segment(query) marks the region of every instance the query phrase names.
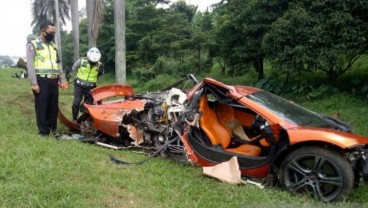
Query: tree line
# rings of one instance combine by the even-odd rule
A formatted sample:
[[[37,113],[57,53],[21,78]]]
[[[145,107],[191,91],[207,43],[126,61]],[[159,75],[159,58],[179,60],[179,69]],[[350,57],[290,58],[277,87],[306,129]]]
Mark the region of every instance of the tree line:
[[[105,64],[107,71],[114,71],[116,63],[121,60],[116,58],[116,40],[121,38],[115,31],[116,21],[123,21],[125,29],[126,73],[137,76],[142,81],[153,79],[159,74],[175,75],[189,73],[204,73],[209,72],[214,64],[220,67],[222,73],[236,76],[255,71],[259,80],[265,78],[265,65],[270,66],[271,70],[284,76],[286,81],[292,76],[300,76],[301,74],[318,71],[331,80],[335,80],[348,71],[352,69],[353,64],[363,55],[367,53],[368,45],[368,1],[362,0],[247,0],[224,0],[212,6],[208,11],[200,12],[196,6],[187,4],[183,1],[179,1],[169,4],[169,0],[134,0],[124,1],[124,16],[114,20],[115,11],[114,4],[118,1],[108,0],[100,1],[103,5],[100,18],[101,23],[96,40],[96,45],[103,55],[102,60]],[[61,38],[63,48],[62,57],[64,68],[70,69],[73,62],[75,45],[72,40],[72,34],[62,31]],[[79,23],[80,56],[84,56],[90,44],[89,18],[84,18]]]

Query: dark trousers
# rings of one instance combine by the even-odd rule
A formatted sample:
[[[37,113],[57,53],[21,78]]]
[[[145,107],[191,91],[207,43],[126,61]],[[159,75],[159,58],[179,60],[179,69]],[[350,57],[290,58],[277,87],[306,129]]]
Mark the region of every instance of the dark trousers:
[[[58,97],[59,93],[58,88],[58,79],[52,79],[39,77],[37,78],[40,91],[39,93],[34,93],[35,101],[36,120],[39,132],[38,134],[47,135],[51,132],[55,132],[57,128],[58,103]]]
[[[82,100],[84,97],[84,99],[83,103],[92,104],[93,104],[94,101],[92,96],[91,94],[91,90],[97,86],[90,87],[88,86],[82,86],[76,83],[74,85],[74,98],[72,106],[72,112],[73,120],[77,120]]]

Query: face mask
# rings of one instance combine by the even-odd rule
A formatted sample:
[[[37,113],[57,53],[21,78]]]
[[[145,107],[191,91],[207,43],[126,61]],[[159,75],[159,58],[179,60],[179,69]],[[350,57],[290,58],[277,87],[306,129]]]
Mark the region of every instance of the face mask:
[[[51,40],[54,38],[54,34],[53,33],[49,33],[45,32],[45,36],[44,36],[47,42],[53,41]]]

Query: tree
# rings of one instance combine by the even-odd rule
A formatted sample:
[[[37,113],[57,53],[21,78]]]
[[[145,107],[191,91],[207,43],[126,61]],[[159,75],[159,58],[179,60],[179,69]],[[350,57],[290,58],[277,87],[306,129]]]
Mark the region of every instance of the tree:
[[[9,67],[13,65],[14,63],[12,59],[11,60],[10,56],[6,56],[0,55],[0,67]]]
[[[180,27],[186,28],[186,32],[190,34],[182,39],[181,44],[177,44],[181,47],[176,50],[184,52],[185,57],[190,60],[191,64],[195,66],[190,67],[195,68],[196,73],[199,73],[206,69],[210,69],[212,65],[212,57],[209,57],[209,48],[213,43],[213,37],[211,33],[213,23],[211,14],[207,11],[203,13],[201,12],[197,12],[198,7],[193,5],[189,5],[184,2],[186,1],[178,1],[172,4],[170,8],[174,14],[181,14],[187,17],[182,19],[187,21],[188,23],[182,22]],[[186,50],[187,52],[183,51]]]
[[[18,68],[26,69],[26,62],[22,59],[24,58],[19,58],[17,63],[16,66]]]
[[[79,23],[78,4],[78,0],[69,0],[69,2],[71,10],[71,14],[72,32],[72,38],[74,47],[73,48],[74,53],[73,58],[74,62],[78,60],[80,55],[80,51],[79,32]]]
[[[63,47],[64,50],[63,51],[62,57],[63,61],[63,66],[65,74],[68,75],[71,71],[72,66],[74,62],[73,59],[73,48],[75,47],[72,41],[72,34],[65,31],[62,31],[61,39],[61,43]]]
[[[349,1],[341,0],[303,0],[292,3],[288,12],[274,23],[271,30],[265,39],[264,45],[269,52],[270,57],[276,65],[281,69],[298,72],[314,70],[320,70],[324,72],[330,80],[334,80],[352,68],[353,63],[363,54],[368,51],[368,42],[367,38],[368,28],[368,1],[354,0]]]
[[[84,56],[86,56],[86,54],[89,48],[88,45],[89,40],[88,39],[88,20],[86,18],[81,20],[79,25],[80,31],[80,51],[83,51],[84,53],[83,57]],[[104,54],[101,58],[103,59],[105,57]],[[103,46],[101,49],[102,50],[104,50]]]
[[[212,61],[213,57],[211,55],[210,51],[212,47],[215,47],[214,37],[212,32],[213,30],[213,19],[211,13],[205,11],[204,13],[198,12],[195,16],[192,23],[193,27],[193,33],[191,41],[193,45],[193,49],[197,50],[197,59],[196,63],[197,67],[197,72],[200,72],[204,70],[212,68]]]
[[[104,64],[105,68],[105,72],[115,72],[115,39],[114,32],[115,28],[114,23],[114,15],[113,0],[105,0],[104,5],[103,19],[103,23],[101,26],[99,35],[98,40],[99,49],[102,55],[101,60]],[[81,22],[81,42],[88,39],[85,34],[87,34],[87,23],[85,18]]]
[[[253,67],[258,74],[258,79],[262,79],[264,76],[264,65],[265,53],[262,47],[263,38],[271,28],[272,23],[282,16],[288,7],[288,0],[273,0],[269,1],[257,0],[244,1],[240,0],[232,0],[217,9],[216,41],[219,45],[219,53],[224,59],[228,66],[232,66],[233,74],[244,73],[245,69]]]
[[[70,19],[69,12],[70,8],[67,0],[35,0],[33,3],[33,20],[31,24],[39,28],[38,26],[43,22],[51,18],[52,18],[54,23],[55,23],[57,32],[55,38],[56,44],[58,45],[59,57],[61,60],[62,52],[61,44],[60,31],[61,31],[60,22],[64,24],[66,19]]]
[[[125,33],[125,0],[114,0],[114,13],[115,35],[115,67],[116,79],[116,83],[121,84],[125,84],[126,82],[126,54]]]
[[[208,65],[206,44],[203,41],[206,37],[194,34],[193,23],[188,21],[195,18],[187,14],[186,9],[180,10],[171,7],[167,8],[158,7],[156,5],[165,1],[151,0],[135,0],[126,2],[126,54],[126,74],[130,73],[140,77],[144,77],[154,78],[156,75],[164,73],[176,75],[191,72],[193,71],[194,66],[201,66],[202,69]],[[115,59],[115,36],[113,35],[115,30],[114,17],[113,0],[105,0],[104,11],[104,20],[98,40],[99,47],[103,55],[103,60],[107,71],[113,69],[119,60]],[[199,32],[203,29],[198,28]]]
[[[89,48],[94,47],[96,48],[99,31],[102,21],[103,14],[104,2],[103,0],[86,0],[87,13],[88,25],[88,34]]]
[[[198,6],[189,5],[188,6],[184,0],[180,0],[172,4],[170,8],[175,12],[177,13],[181,13],[185,14],[188,18],[188,21],[191,22],[192,22],[195,15],[197,11],[198,7]]]
[[[32,7],[33,21],[32,19],[31,25],[36,26],[38,26],[43,22],[51,18],[52,18],[55,23],[56,21],[55,1],[53,0],[34,0]],[[69,12],[70,8],[69,5],[68,0],[58,0],[58,6],[60,15],[59,16],[59,21],[61,21],[64,25],[66,24],[66,20],[70,20]]]
[[[62,64],[62,56],[61,39],[60,31],[61,29],[60,22],[58,21],[60,17],[59,6],[59,0],[53,0],[56,2],[54,3],[55,9],[55,16],[54,20],[57,20],[55,21],[56,27],[55,40],[57,45],[58,51],[58,55],[60,60],[60,64]]]
[[[167,14],[167,10],[160,8],[156,8],[156,1],[145,2],[138,0],[133,3],[129,11],[129,15],[126,21],[127,34],[127,48],[129,52],[127,55],[130,65],[147,67],[150,63],[154,63],[159,56],[163,54],[159,47],[153,42],[157,39],[153,37],[157,32],[161,28],[163,28],[165,18],[163,17]],[[168,48],[169,41],[165,41],[166,43],[166,48]]]

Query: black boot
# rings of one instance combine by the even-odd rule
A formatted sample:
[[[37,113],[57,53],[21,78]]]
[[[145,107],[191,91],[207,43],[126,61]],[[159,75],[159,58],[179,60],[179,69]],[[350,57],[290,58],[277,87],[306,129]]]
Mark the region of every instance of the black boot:
[[[76,121],[78,117],[79,110],[78,106],[72,106],[72,112],[73,120]]]

